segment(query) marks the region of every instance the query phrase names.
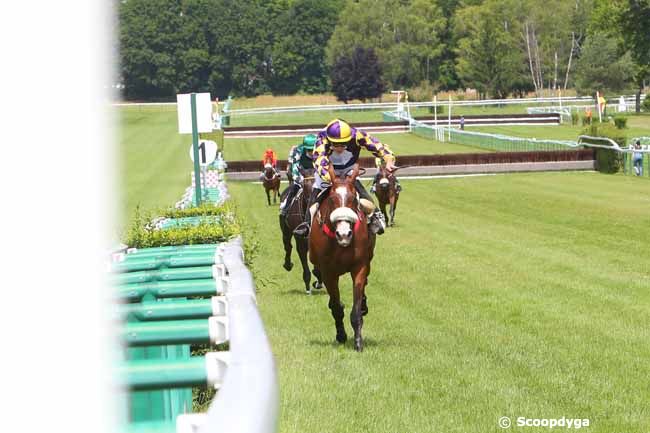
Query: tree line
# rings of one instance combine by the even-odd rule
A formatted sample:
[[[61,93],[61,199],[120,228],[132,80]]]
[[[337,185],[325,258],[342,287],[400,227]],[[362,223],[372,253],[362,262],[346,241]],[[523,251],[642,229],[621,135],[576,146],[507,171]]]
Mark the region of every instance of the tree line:
[[[476,89],[481,96],[499,98],[552,89],[574,89],[586,95],[596,90],[617,92],[641,90],[650,75],[650,0],[201,0],[122,0],[118,3],[119,69],[125,98],[152,100],[173,98],[176,93],[195,91],[221,96],[252,96],[265,93],[282,94],[335,92],[341,100],[373,98],[386,89],[412,89],[412,95],[426,97],[434,90]]]

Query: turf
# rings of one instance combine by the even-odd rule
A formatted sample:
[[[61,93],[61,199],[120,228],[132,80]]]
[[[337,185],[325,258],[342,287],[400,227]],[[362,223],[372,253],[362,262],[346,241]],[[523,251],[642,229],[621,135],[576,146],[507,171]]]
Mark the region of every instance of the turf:
[[[483,150],[447,142],[443,143],[419,137],[409,133],[397,133],[383,134],[372,134],[383,143],[387,143],[397,155],[464,153],[470,153],[483,152]],[[261,160],[265,149],[269,147],[275,150],[279,159],[286,160],[290,147],[301,142],[302,137],[288,137],[286,138],[226,138],[224,155],[227,160]]]
[[[417,181],[404,179],[395,228],[379,239],[367,290],[370,312],[363,324],[366,346],[362,355],[354,352],[350,341],[342,347],[334,343],[334,329],[325,294],[304,295],[298,266],[289,274],[281,268],[283,254],[276,207],[267,207],[260,184],[230,182],[230,190],[249,224],[246,234],[261,245],[253,265],[259,304],[276,359],[281,384],[281,432],[474,432],[501,431],[496,422],[501,416],[539,418],[590,418],[590,432],[647,432],[650,425],[650,379],[647,362],[649,358],[650,264],[646,258],[650,239],[650,179],[586,173],[510,174],[506,175]],[[341,286],[345,305],[351,306],[351,285],[347,277]],[[347,308],[345,326],[350,331]]]

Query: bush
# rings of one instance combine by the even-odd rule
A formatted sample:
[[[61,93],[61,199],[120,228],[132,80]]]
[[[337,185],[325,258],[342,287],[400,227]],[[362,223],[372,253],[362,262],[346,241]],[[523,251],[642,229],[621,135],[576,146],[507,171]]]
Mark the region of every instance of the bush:
[[[445,112],[446,106],[444,105],[440,105],[440,103],[437,107],[437,115],[440,116],[444,114]],[[434,114],[434,108],[435,107],[431,106],[427,108],[430,114]]]
[[[650,113],[650,95],[647,95],[646,93],[646,97],[644,100],[641,105],[644,112]]]
[[[216,209],[222,208],[221,214],[208,214],[222,216],[218,224],[207,221],[194,226],[182,226],[159,230],[152,225],[151,213],[144,215],[136,208],[134,220],[123,243],[133,248],[145,248],[199,244],[209,244],[225,242],[241,233],[240,221],[234,215],[231,205],[225,205],[221,207],[212,206]],[[193,215],[189,209],[185,214],[181,211],[174,212],[170,211],[168,215],[177,215],[174,217],[191,216],[200,216],[207,215],[208,210],[201,207]]]
[[[624,161],[623,154],[614,150],[599,148],[595,148],[596,162],[596,167],[598,171],[605,173],[616,173],[622,169]],[[610,124],[600,123],[595,123],[583,130],[583,135],[595,137],[605,137],[610,139],[617,143],[621,147],[626,146],[626,137],[624,133]],[[600,140],[593,140],[592,144],[607,145],[609,143]]]
[[[617,129],[625,129],[626,127],[627,122],[627,118],[622,116],[615,116],[614,119],[614,123]]]
[[[580,117],[579,113],[575,111],[571,111],[571,121],[573,126],[577,125]],[[584,127],[584,122],[583,125]]]
[[[428,80],[423,80],[415,87],[408,89],[408,93],[409,101],[414,102],[429,102],[433,100],[433,97],[437,90]]]

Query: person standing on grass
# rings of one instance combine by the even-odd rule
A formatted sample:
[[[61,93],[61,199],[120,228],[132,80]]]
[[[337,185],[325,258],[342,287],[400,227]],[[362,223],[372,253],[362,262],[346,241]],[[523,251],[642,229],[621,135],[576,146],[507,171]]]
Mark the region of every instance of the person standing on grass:
[[[639,151],[643,148],[641,148],[640,140],[637,140],[634,147],[635,152],[633,152],[633,164],[636,176],[643,176],[643,153]]]
[[[465,120],[464,116],[461,116],[460,119],[460,129],[463,130],[464,130],[465,124]]]

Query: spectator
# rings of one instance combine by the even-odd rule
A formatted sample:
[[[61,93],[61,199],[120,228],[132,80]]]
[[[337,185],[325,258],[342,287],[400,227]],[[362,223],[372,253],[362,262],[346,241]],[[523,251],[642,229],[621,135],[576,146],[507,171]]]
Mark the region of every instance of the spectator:
[[[633,164],[635,173],[638,177],[643,175],[643,153],[639,151],[643,148],[641,148],[640,140],[637,140],[634,146],[633,159]]]

